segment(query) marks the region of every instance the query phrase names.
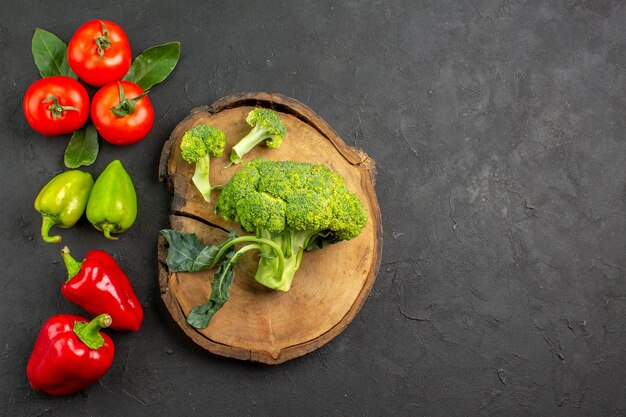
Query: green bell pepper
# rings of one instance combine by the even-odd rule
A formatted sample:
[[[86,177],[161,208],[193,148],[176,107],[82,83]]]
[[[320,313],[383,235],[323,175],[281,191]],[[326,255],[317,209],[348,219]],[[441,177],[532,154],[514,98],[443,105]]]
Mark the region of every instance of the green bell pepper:
[[[103,232],[105,237],[114,240],[118,240],[110,233],[122,233],[132,226],[136,219],[137,213],[137,201],[136,192],[132,180],[119,160],[113,160],[104,170],[97,179],[93,187],[86,209],[86,216],[96,229]]]
[[[59,243],[61,240],[61,235],[49,236],[49,231],[52,226],[57,225],[62,228],[68,228],[74,225],[80,218],[85,210],[94,182],[91,174],[77,170],[70,170],[59,174],[54,177],[41,189],[36,198],[34,204],[35,209],[42,214],[41,236],[45,242],[54,243]]]

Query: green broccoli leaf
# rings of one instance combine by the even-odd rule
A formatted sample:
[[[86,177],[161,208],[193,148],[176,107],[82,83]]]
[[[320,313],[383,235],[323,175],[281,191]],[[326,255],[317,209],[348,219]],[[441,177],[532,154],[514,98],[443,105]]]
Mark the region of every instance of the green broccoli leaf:
[[[211,288],[211,295],[206,304],[193,307],[187,318],[187,322],[195,328],[203,329],[207,327],[212,317],[230,298],[229,290],[234,278],[234,274],[233,269],[236,264],[238,256],[235,256],[235,247],[231,246],[226,253],[218,271],[215,273]]]
[[[305,249],[306,251],[310,251],[319,250],[338,242],[340,240],[334,235],[330,233],[321,233],[311,239]]]
[[[236,238],[235,232],[231,232],[227,240],[220,245],[212,246],[206,246],[202,245],[195,234],[185,233],[170,229],[164,229],[159,232],[167,239],[169,246],[166,262],[170,272],[195,272],[215,266],[217,261],[216,257],[222,246]]]

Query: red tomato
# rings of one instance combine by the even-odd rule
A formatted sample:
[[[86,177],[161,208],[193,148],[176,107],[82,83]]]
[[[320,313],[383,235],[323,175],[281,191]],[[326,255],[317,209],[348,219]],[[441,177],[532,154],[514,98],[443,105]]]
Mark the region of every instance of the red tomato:
[[[35,131],[47,136],[55,136],[70,133],[82,127],[85,123],[89,115],[89,97],[85,88],[75,79],[65,76],[52,76],[35,81],[27,90],[24,97],[23,106],[24,113],[28,122]]]
[[[139,141],[147,135],[154,123],[154,111],[150,100],[142,88],[135,84],[127,81],[112,82],[102,88],[93,96],[91,108],[91,118],[98,132],[104,140],[115,145],[128,145]]]
[[[129,41],[124,31],[116,23],[105,20],[94,20],[86,23],[79,28],[72,37],[68,46],[68,61],[70,66],[80,79],[91,85],[100,86],[116,81],[121,80],[130,68],[132,56]]]

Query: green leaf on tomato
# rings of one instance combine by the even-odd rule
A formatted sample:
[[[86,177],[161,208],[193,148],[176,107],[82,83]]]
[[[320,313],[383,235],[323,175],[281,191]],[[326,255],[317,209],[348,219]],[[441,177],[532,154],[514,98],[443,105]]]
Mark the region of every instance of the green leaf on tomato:
[[[33,36],[31,45],[33,57],[36,65],[42,77],[47,77],[60,75],[67,76],[77,79],[76,75],[71,69],[68,63],[67,56],[67,45],[55,35],[37,27]]]
[[[77,168],[81,166],[88,166],[94,163],[97,157],[99,149],[98,136],[95,128],[93,124],[89,123],[84,127],[74,132],[64,154],[64,163],[67,168]]]
[[[173,42],[156,46],[147,49],[134,59],[129,70],[123,79],[132,82],[147,90],[153,86],[165,80],[175,67],[179,59],[180,53],[180,42]]]

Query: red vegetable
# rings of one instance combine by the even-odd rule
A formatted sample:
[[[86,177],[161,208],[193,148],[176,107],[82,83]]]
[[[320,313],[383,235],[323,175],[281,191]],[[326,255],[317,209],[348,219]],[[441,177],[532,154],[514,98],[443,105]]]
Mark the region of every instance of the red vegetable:
[[[112,319],[111,329],[125,331],[138,331],[143,319],[143,310],[127,277],[114,259],[106,252],[99,250],[89,251],[81,263],[71,257],[69,249],[65,246],[62,251],[63,259],[68,271],[68,279],[62,286],[61,290],[64,297],[80,306],[93,315],[108,313]]]
[[[72,37],[68,46],[68,62],[73,71],[83,80],[90,85],[101,86],[116,81],[121,80],[130,68],[132,57],[130,45],[126,34],[117,24],[106,20],[94,20],[86,23],[79,28]]]
[[[150,100],[142,88],[136,84],[126,81],[122,81],[104,86],[93,97],[91,108],[91,118],[98,132],[103,139],[115,145],[128,145],[140,141],[149,133],[154,121],[154,111]]]
[[[78,81],[66,76],[54,76],[41,79],[33,83],[25,93],[23,104],[24,113],[28,122],[35,131],[47,136],[53,136],[71,133],[84,125],[89,115],[89,97],[87,91]]]
[[[80,316],[63,314],[54,316],[47,320],[39,334],[27,366],[27,376],[33,388],[57,396],[67,395],[78,391],[97,381],[107,372],[112,363],[114,355],[114,344],[108,335],[100,333],[99,329],[109,327],[112,318],[106,314],[101,315],[90,321]]]

